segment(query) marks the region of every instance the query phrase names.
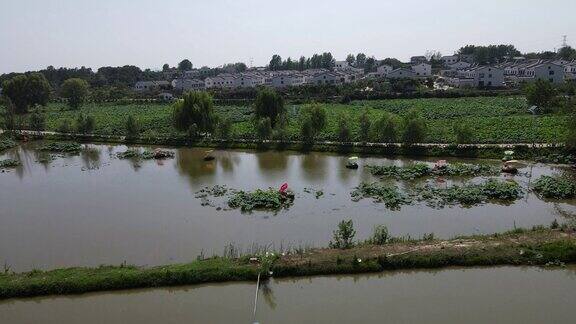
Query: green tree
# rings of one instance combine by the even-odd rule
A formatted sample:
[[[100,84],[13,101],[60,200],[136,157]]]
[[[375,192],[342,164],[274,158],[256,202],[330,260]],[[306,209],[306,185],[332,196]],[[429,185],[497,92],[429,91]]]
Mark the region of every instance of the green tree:
[[[270,138],[272,134],[272,129],[271,122],[270,118],[266,117],[258,120],[256,125],[257,135],[258,139],[263,140],[271,139]]]
[[[167,63],[163,65],[162,70],[164,72],[166,72],[170,70],[170,68],[169,63],[168,65]]]
[[[59,133],[68,134],[72,132],[72,130],[71,121],[68,119],[64,119],[60,121],[58,127],[57,126],[57,130]]]
[[[549,81],[545,80],[537,80],[528,84],[524,88],[524,92],[529,105],[534,105],[540,108],[544,112],[548,112],[552,111],[555,103],[555,99],[557,94],[553,86]]]
[[[359,123],[360,127],[359,132],[360,141],[363,142],[368,142],[370,138],[369,134],[371,127],[371,121],[367,110],[364,110],[362,114],[360,115],[359,119]]]
[[[270,88],[265,88],[259,92],[256,98],[254,106],[255,117],[258,119],[265,118],[269,118],[271,122],[271,126],[274,128],[280,116],[286,113],[286,111],[283,98],[274,90]]]
[[[364,68],[366,59],[366,55],[363,53],[358,53],[356,57],[356,65],[354,65],[358,68]]]
[[[282,67],[282,57],[276,54],[274,55],[273,55],[271,60],[270,61],[269,65],[269,69],[273,71],[280,70]]]
[[[302,125],[302,134],[305,141],[314,141],[315,137],[326,127],[327,123],[327,116],[324,107],[318,104],[311,104],[303,107],[300,113],[300,117]],[[307,136],[304,136],[305,132]]]
[[[45,127],[45,116],[42,114],[37,110],[32,113],[30,117],[29,122],[30,129],[36,132],[39,132],[44,131]]]
[[[76,131],[81,134],[88,134],[92,133],[95,127],[95,121],[94,117],[87,115],[89,116],[87,116],[83,114],[79,114],[76,121]]]
[[[354,229],[352,220],[343,220],[338,224],[338,228],[333,233],[333,240],[329,244],[330,248],[344,249],[348,249],[354,247],[353,239],[356,233]]]
[[[565,144],[567,149],[575,153],[576,149],[576,113],[571,113],[567,118],[567,136]]]
[[[348,56],[346,58],[346,62],[351,66],[353,66],[354,65],[356,60],[354,55],[352,54],[348,54]]]
[[[84,80],[79,78],[72,78],[66,80],[62,85],[60,91],[61,96],[68,99],[68,105],[73,109],[78,109],[84,101],[88,95],[88,91],[89,87],[88,83]]]
[[[576,49],[573,48],[569,46],[564,46],[566,47],[562,47],[558,52],[559,59],[560,58],[566,60],[572,60],[576,59]]]
[[[289,123],[287,114],[282,114],[279,118],[273,131],[273,138],[280,141],[284,142],[284,141],[288,140],[289,135],[288,128]]]
[[[424,120],[420,116],[416,110],[411,110],[404,118],[404,130],[402,138],[404,143],[410,145],[417,143],[421,143],[425,140],[426,136],[426,124]]]
[[[388,114],[384,114],[374,123],[371,131],[371,135],[372,139],[376,142],[383,143],[393,143],[397,141],[398,137],[398,132],[396,122],[392,116]]]
[[[125,134],[127,139],[133,139],[138,137],[140,133],[140,124],[136,118],[132,115],[129,115],[128,119],[126,120],[125,127]]]
[[[221,139],[229,139],[232,131],[232,122],[230,118],[222,118],[218,124],[218,134]]]
[[[348,124],[348,117],[343,114],[342,113],[339,117],[338,124],[338,140],[341,142],[350,142],[351,140],[351,133],[350,128]]]
[[[456,143],[459,144],[468,144],[472,142],[473,138],[473,131],[471,127],[465,124],[457,123],[454,126],[454,131],[456,138]]]
[[[310,144],[314,142],[315,134],[315,133],[314,129],[312,125],[312,121],[309,119],[305,119],[301,124],[300,135],[303,141],[306,143]]]
[[[14,113],[18,115],[24,114],[28,112],[28,108],[34,105],[46,105],[50,95],[50,85],[42,73],[32,73],[30,74],[22,75],[18,75],[8,80],[3,83],[3,95],[9,98],[14,105],[15,108]]]
[[[192,91],[184,94],[182,99],[173,104],[173,113],[172,117],[174,127],[180,131],[189,131],[191,125],[196,123],[196,131],[199,132],[209,133],[213,131],[217,120],[214,111],[212,96],[209,93],[201,91]]]
[[[193,66],[193,65],[190,60],[186,59],[183,59],[178,65],[178,70],[181,71],[188,71],[192,70]]]
[[[18,128],[17,123],[16,108],[12,102],[8,97],[2,96],[0,98],[0,111],[3,122],[1,125],[3,129],[12,131]]]

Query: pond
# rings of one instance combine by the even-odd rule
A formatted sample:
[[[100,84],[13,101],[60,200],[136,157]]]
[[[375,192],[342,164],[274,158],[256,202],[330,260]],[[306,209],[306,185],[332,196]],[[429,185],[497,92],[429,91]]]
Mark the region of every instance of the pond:
[[[207,150],[200,148],[185,148],[171,149],[175,154],[174,159],[148,160],[119,159],[115,154],[126,151],[126,145],[87,144],[78,156],[60,156],[50,159],[38,150],[39,142],[32,142],[4,152],[0,158],[20,160],[21,166],[0,173],[0,262],[13,271],[125,263],[146,266],[192,261],[201,253],[205,256],[220,255],[229,242],[247,252],[257,245],[283,249],[305,246],[326,246],[339,222],[344,219],[353,219],[358,239],[367,239],[376,224],[386,224],[392,235],[419,237],[427,233],[446,238],[456,235],[500,232],[518,227],[550,224],[555,218],[561,223],[576,212],[575,201],[551,202],[541,200],[533,192],[526,192],[522,198],[510,204],[489,203],[468,208],[457,206],[441,208],[432,208],[423,203],[415,203],[393,210],[368,198],[353,202],[350,193],[362,182],[382,181],[367,170],[366,165],[409,165],[416,161],[408,158],[360,157],[358,170],[345,169],[348,156],[328,153],[308,153],[267,151],[217,150],[211,153],[216,158],[212,161],[203,161]],[[294,205],[276,212],[228,210],[225,197],[209,197],[210,205],[205,205],[196,193],[203,188],[220,185],[239,190],[279,188],[285,181],[296,194]],[[564,168],[539,164],[527,164],[520,169],[520,174],[511,178],[524,188],[541,175],[563,172]],[[441,186],[468,181],[479,182],[482,178],[438,180],[432,177],[434,185]],[[423,180],[397,182],[398,186],[405,188],[422,184]],[[469,163],[489,163],[498,166],[499,161],[458,160]],[[432,164],[435,159],[420,159],[425,162]],[[323,195],[317,197],[315,190],[323,190]]]
[[[574,317],[576,281],[576,267],[550,269],[499,267],[465,269],[453,268],[437,271],[403,271],[366,275],[331,276],[308,278],[272,280],[260,286],[256,317],[259,323],[468,323],[571,323]],[[140,323],[253,323],[255,283],[240,283],[215,284],[186,287],[138,290],[69,296],[35,298],[0,302],[0,322],[17,324],[28,323]]]

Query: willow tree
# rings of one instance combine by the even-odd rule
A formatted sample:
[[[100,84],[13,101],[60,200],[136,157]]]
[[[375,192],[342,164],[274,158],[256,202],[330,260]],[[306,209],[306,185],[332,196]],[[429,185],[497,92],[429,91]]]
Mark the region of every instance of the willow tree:
[[[180,131],[189,131],[192,126],[195,125],[196,132],[203,133],[213,133],[217,120],[214,110],[213,100],[210,94],[206,92],[200,92],[190,91],[192,92],[185,93],[182,99],[176,102],[173,107],[173,124],[176,129]]]

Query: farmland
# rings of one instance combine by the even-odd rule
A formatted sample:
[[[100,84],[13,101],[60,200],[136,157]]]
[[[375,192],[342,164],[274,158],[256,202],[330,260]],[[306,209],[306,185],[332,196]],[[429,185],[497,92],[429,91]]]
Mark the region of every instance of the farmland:
[[[450,143],[455,142],[454,125],[468,125],[473,131],[473,143],[502,143],[561,142],[565,137],[565,116],[552,114],[535,117],[528,113],[526,100],[522,97],[480,97],[478,98],[440,98],[355,101],[348,104],[324,103],[327,114],[327,126],[318,136],[318,140],[336,140],[338,116],[344,115],[349,122],[353,139],[358,139],[360,115],[366,110],[372,122],[386,113],[391,113],[400,125],[402,116],[412,109],[417,110],[427,123],[427,143]],[[171,108],[170,104],[150,103],[129,104],[125,105],[88,103],[78,111],[68,110],[64,104],[50,103],[46,109],[46,130],[56,130],[63,120],[67,119],[73,122],[79,113],[94,116],[96,123],[95,133],[105,135],[122,135],[124,131],[124,124],[129,115],[134,115],[141,124],[142,136],[171,136],[177,134],[171,125]],[[226,117],[233,121],[232,133],[234,138],[253,138],[255,133],[252,121],[252,109],[248,106],[216,106],[216,112],[221,117]],[[288,129],[291,139],[299,139],[299,112],[302,106],[288,103],[287,108],[290,123]]]

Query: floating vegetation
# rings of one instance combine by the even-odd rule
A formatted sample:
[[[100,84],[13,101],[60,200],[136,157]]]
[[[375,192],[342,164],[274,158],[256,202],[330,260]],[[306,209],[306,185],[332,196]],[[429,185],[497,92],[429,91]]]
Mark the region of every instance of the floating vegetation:
[[[0,152],[12,148],[16,146],[16,144],[12,139],[6,138],[4,139],[0,139]]]
[[[7,168],[12,168],[16,167],[20,165],[20,162],[16,160],[11,159],[8,159],[4,160],[0,160],[0,169]]]
[[[521,197],[523,193],[521,188],[517,183],[491,179],[482,184],[470,184],[462,186],[455,186],[440,189],[427,186],[417,189],[417,199],[420,201],[426,201],[429,206],[441,208],[447,205],[453,205],[460,204],[464,206],[471,206],[483,203],[489,201],[513,201]]]
[[[499,174],[499,169],[496,167],[484,164],[477,164],[455,163],[445,164],[441,166],[432,167],[424,163],[416,163],[409,166],[400,167],[396,166],[367,166],[367,167],[373,175],[401,180],[411,180],[422,177],[434,175],[443,176],[460,176],[464,177],[487,176],[491,176]]]
[[[550,199],[565,199],[572,198],[576,196],[576,185],[574,181],[565,176],[542,176],[536,180],[533,187],[534,191],[538,193],[542,197]]]
[[[120,152],[115,155],[120,159],[140,159],[144,160],[157,159],[163,159],[174,158],[175,155],[173,151],[159,149],[151,150],[146,150],[142,151],[138,149],[129,149],[124,152]]]
[[[239,208],[244,212],[261,209],[264,210],[272,210],[277,211],[283,208],[288,208],[294,202],[294,195],[289,192],[285,194],[280,193],[277,189],[270,188],[267,190],[263,190],[259,189],[253,192],[239,191],[234,192],[233,196],[227,201],[230,208]]]
[[[80,152],[82,147],[79,143],[71,142],[54,142],[46,144],[45,144],[38,149],[41,151],[68,154],[76,154]]]
[[[400,192],[397,187],[384,185],[377,183],[368,183],[362,182],[351,194],[353,201],[358,201],[364,198],[372,198],[376,202],[385,204],[387,208],[397,209],[401,206],[410,204],[412,200],[409,196]]]
[[[304,190],[303,190],[305,193],[314,194],[316,199],[318,199],[323,196],[324,196],[324,194],[323,190],[318,190],[311,188],[304,188]]]

